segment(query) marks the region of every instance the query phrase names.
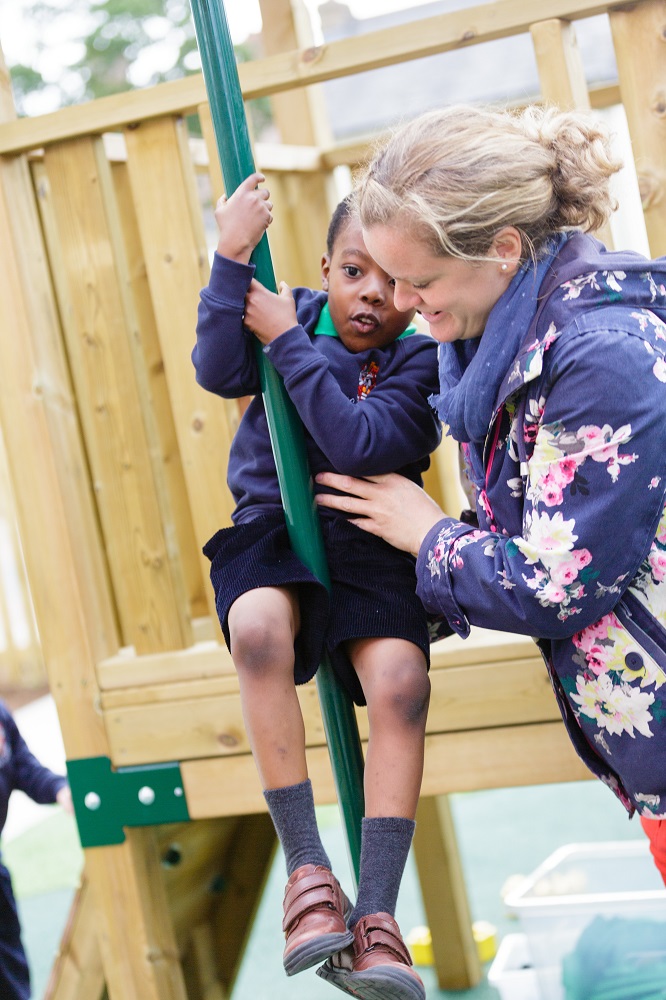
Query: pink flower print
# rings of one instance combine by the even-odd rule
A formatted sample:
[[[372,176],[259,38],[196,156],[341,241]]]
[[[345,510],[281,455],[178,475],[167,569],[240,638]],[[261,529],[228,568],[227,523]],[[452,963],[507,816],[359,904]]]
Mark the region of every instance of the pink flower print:
[[[563,501],[563,494],[561,486],[557,483],[549,472],[542,482],[542,497],[545,505],[551,507],[561,505]]]
[[[571,554],[578,570],[582,569],[590,563],[592,559],[592,556],[588,549],[583,548],[578,550],[573,550]]]
[[[657,581],[662,582],[666,577],[666,553],[659,550],[654,550],[649,553],[648,559],[653,575]]]
[[[666,520],[662,520],[657,530],[656,538],[661,544],[666,544]]]
[[[540,596],[551,604],[561,604],[567,596],[565,589],[554,582],[550,580],[543,588]]]
[[[555,566],[551,570],[551,580],[555,583],[564,586],[570,585],[576,578],[578,574],[578,568],[572,558],[566,562],[561,563]]]
[[[595,644],[595,640],[608,638],[611,629],[619,626],[619,621],[613,613],[608,614],[599,620],[573,636],[573,642],[577,647],[587,651]]]
[[[611,654],[608,648],[595,644],[586,650],[586,661],[591,670],[598,676],[607,670],[607,664]]]
[[[550,474],[560,486],[565,486],[572,482],[575,476],[578,463],[573,457],[568,457],[553,465],[550,470]]]
[[[434,547],[432,551],[434,557],[438,562],[442,562],[444,560],[446,551],[444,545],[438,542]]]

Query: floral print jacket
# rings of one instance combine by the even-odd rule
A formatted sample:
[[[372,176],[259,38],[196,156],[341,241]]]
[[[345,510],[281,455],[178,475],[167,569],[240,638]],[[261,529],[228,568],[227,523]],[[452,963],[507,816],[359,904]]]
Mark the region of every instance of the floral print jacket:
[[[478,528],[447,516],[425,538],[417,562],[418,592],[430,614],[442,614],[463,638],[474,625],[534,636],[543,654],[570,738],[586,765],[617,794],[630,813],[666,819],[666,260],[649,261],[636,254],[609,253],[592,237],[576,234],[563,246],[552,272],[541,287],[537,314],[502,385],[484,449],[484,480],[476,484]]]

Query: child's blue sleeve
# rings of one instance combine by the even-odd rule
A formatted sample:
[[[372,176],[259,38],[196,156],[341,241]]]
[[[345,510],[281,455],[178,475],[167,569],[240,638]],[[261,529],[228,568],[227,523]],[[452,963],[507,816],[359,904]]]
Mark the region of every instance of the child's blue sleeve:
[[[19,731],[15,721],[11,716],[7,715],[3,719],[6,736],[11,746],[13,778],[13,787],[22,791],[37,803],[44,804],[55,803],[58,791],[68,782],[64,776],[59,775],[42,765],[30,751]]]

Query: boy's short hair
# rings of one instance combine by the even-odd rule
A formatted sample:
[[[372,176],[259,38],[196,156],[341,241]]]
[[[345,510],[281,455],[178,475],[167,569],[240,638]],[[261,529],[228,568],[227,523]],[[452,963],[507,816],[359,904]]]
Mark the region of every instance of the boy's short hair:
[[[332,256],[334,246],[340,231],[348,220],[358,214],[355,192],[349,194],[338,204],[333,213],[329,224],[326,241],[327,253]]]

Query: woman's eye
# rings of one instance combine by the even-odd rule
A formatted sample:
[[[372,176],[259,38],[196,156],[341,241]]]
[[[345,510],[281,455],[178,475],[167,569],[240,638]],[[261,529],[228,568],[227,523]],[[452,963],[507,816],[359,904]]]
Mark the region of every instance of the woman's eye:
[[[424,282],[426,283],[418,284],[415,283],[411,286],[416,290],[423,290],[427,288],[429,284],[429,282]]]
[[[360,268],[354,265],[344,265],[343,270],[348,276],[353,278],[357,276],[361,273]]]
[[[395,287],[396,282],[394,278],[390,278],[388,283],[390,287],[396,288]]]

